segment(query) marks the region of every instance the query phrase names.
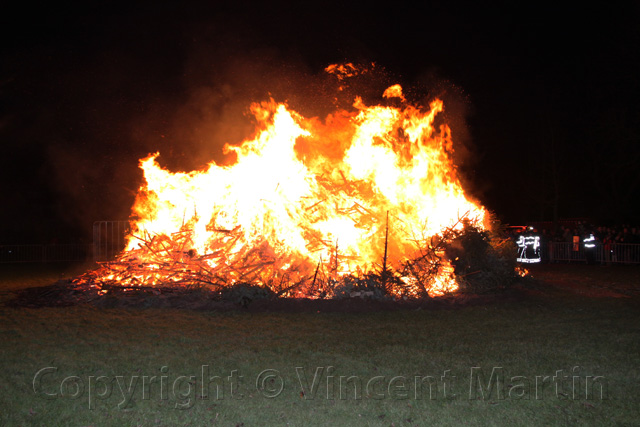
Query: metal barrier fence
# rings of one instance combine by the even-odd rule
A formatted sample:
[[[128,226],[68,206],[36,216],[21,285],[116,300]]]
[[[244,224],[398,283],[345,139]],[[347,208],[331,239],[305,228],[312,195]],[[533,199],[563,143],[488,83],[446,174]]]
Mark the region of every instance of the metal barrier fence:
[[[605,246],[598,244],[593,250],[595,253],[595,262],[607,264],[611,263],[626,264],[640,264],[640,244],[613,244]],[[573,243],[569,242],[550,242],[541,246],[542,262],[587,262],[585,250],[582,244],[575,247]]]
[[[0,245],[0,263],[33,263],[56,262],[83,262],[89,258],[92,251],[93,245],[89,244],[35,244],[31,245]]]
[[[108,261],[112,259],[121,251],[125,248],[126,240],[125,238],[130,228],[129,221],[96,221],[93,225],[93,251],[94,261]]]
[[[84,262],[93,258],[94,261],[109,261],[125,248],[125,238],[129,228],[129,221],[96,221],[93,225],[93,244],[22,244],[0,245],[0,264],[19,263],[79,262]]]

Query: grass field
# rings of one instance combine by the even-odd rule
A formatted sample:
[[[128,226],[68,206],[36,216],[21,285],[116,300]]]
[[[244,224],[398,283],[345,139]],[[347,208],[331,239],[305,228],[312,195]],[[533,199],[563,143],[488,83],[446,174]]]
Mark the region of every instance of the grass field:
[[[636,267],[546,266],[539,266],[533,275],[542,278],[522,298],[501,300],[473,306],[427,310],[404,310],[358,313],[203,311],[171,309],[98,309],[92,306],[29,309],[0,306],[0,425],[219,425],[230,426],[275,425],[556,425],[637,425],[640,418],[640,315]],[[78,267],[23,267],[4,268],[0,274],[1,290],[39,286],[77,273]]]

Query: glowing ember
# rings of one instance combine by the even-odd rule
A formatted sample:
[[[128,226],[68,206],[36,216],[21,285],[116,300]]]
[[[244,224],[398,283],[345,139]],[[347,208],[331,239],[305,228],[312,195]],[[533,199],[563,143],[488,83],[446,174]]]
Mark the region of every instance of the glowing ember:
[[[517,275],[521,277],[525,277],[529,275],[529,270],[521,266],[516,266],[515,271]]]
[[[425,260],[424,249],[436,247],[433,242],[447,227],[462,228],[461,217],[481,225],[486,211],[467,198],[458,180],[450,157],[453,147],[450,129],[446,124],[434,126],[435,117],[444,109],[442,101],[435,99],[427,109],[407,104],[399,84],[384,91],[384,97],[403,103],[402,107],[368,106],[359,97],[354,100],[354,111],[338,111],[322,120],[306,118],[273,100],[252,105],[251,110],[261,130],[254,139],[223,149],[238,156],[233,166],[219,166],[211,162],[204,170],[175,174],[158,166],[156,153],[140,161],[145,181],[138,193],[133,210],[132,232],[125,251],[115,263],[104,265],[97,275],[98,281],[130,285],[204,284],[223,286],[246,282],[268,287],[283,295],[312,297],[318,295],[318,285],[322,283],[324,295],[331,294],[328,283],[337,283],[347,275],[362,277],[370,272],[395,272],[404,290],[390,289],[391,294],[416,295],[425,290],[432,296],[453,291],[457,288],[451,264],[443,258],[429,264],[432,279],[427,285],[406,267],[406,261]],[[333,66],[332,70],[353,73],[354,66]]]

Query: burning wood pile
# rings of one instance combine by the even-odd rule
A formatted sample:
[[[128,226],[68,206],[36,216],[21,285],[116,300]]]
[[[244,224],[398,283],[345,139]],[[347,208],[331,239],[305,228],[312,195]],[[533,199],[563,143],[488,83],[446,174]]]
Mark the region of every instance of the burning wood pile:
[[[440,100],[433,100],[427,109],[407,103],[398,84],[384,91],[381,105],[367,106],[359,96],[354,99],[352,111],[336,111],[323,119],[307,118],[272,100],[250,107],[258,123],[256,137],[237,146],[225,145],[225,151],[238,157],[233,166],[219,166],[212,162],[203,170],[186,173],[172,173],[157,164],[158,152],[140,161],[145,179],[132,210],[132,230],[124,253],[77,279],[76,284],[90,284],[100,287],[204,287],[218,291],[240,284],[248,284],[285,297],[327,298],[336,296],[348,288],[352,293],[378,288],[391,297],[425,297],[455,292],[458,286],[452,262],[445,249],[466,227],[485,230],[486,210],[465,196],[451,159],[454,146],[450,129],[439,116],[445,107]],[[343,81],[355,68],[334,66],[326,69]]]
[[[416,258],[404,260],[397,271],[387,261],[387,253],[370,271],[344,275],[338,274],[339,256],[337,249],[330,263],[318,262],[310,275],[310,265],[306,263],[284,269],[283,259],[279,259],[269,250],[266,241],[262,246],[246,248],[231,262],[226,262],[226,255],[241,236],[238,230],[220,230],[220,240],[210,243],[218,249],[200,256],[190,247],[189,240],[192,230],[186,227],[171,236],[162,235],[146,236],[138,248],[121,253],[115,260],[101,263],[101,268],[89,272],[76,279],[74,283],[96,285],[102,289],[117,287],[156,287],[166,288],[187,287],[206,287],[213,291],[221,291],[236,284],[260,284],[276,296],[300,296],[318,298],[331,298],[347,292],[358,296],[371,294],[377,291],[398,297],[426,297],[432,295],[435,289],[446,289],[447,281],[456,282],[454,271],[446,252],[456,237],[472,226],[467,222],[462,232],[451,226],[419,247]],[[453,288],[441,293],[454,292]],[[385,252],[389,242],[385,241]]]

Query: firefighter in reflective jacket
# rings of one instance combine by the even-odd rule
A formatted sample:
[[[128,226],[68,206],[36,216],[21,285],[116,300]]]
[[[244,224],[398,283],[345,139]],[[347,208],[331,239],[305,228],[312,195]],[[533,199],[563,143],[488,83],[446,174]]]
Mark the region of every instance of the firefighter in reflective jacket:
[[[527,233],[519,236],[519,238],[516,242],[518,249],[518,253],[517,262],[528,263],[537,263],[541,262],[540,245],[540,236],[537,235],[533,227],[529,227]]]
[[[583,241],[585,253],[587,264],[595,264],[596,256],[596,239],[593,233],[591,233],[586,237],[585,237]]]

